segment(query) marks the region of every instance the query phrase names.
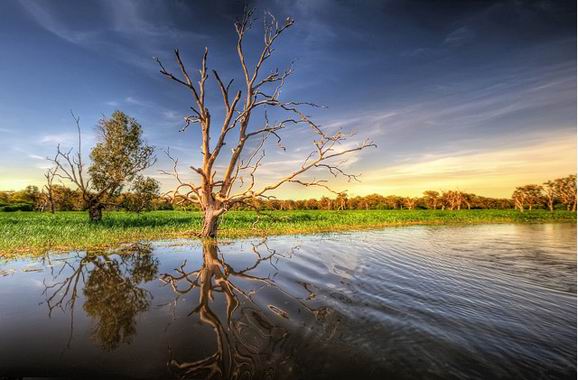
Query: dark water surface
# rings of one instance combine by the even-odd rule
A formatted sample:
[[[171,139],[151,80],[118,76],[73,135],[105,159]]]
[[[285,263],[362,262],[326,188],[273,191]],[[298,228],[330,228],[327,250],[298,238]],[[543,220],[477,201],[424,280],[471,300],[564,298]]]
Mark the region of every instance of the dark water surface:
[[[265,242],[250,239],[217,246],[184,241],[132,245],[108,255],[101,252],[52,254],[43,258],[0,263],[0,377],[25,376],[95,378],[276,378],[291,379],[340,378],[363,379],[505,379],[576,378],[576,225],[565,224],[535,225],[492,225],[457,227],[405,227],[373,232],[271,238]]]

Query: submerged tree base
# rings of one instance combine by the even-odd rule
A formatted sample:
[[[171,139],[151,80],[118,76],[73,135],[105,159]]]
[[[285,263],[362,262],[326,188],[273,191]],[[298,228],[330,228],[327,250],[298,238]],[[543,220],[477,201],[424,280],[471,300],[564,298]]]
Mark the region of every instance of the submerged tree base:
[[[35,212],[0,213],[0,257],[36,254],[41,254],[48,250],[94,249],[112,247],[122,243],[158,239],[192,238],[198,235],[202,228],[203,216],[198,212],[174,211],[156,211],[140,214],[121,212],[105,212],[102,221],[96,224],[88,221],[84,212],[58,212],[54,214]],[[535,210],[522,213],[512,210],[465,210],[457,211],[413,210],[365,210],[333,211],[313,210],[309,211],[272,211],[259,213],[248,211],[231,211],[221,218],[219,226],[219,238],[235,238],[295,234],[334,232],[373,229],[392,226],[497,223],[527,223],[576,222],[576,212],[556,211],[552,213],[544,210]]]

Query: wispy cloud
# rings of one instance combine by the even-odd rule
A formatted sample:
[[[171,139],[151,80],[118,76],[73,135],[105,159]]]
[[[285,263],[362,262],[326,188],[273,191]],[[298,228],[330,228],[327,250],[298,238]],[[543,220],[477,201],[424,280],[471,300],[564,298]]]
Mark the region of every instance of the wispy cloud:
[[[363,183],[355,186],[354,190],[359,193],[379,192],[384,193],[418,194],[429,189],[447,189],[458,188],[465,191],[480,192],[484,195],[508,197],[514,186],[525,183],[539,182],[576,172],[576,135],[566,134],[546,137],[541,141],[529,141],[516,147],[475,151],[461,151],[442,154],[424,155],[415,158],[409,162],[395,165],[388,165],[380,169],[368,171],[363,175]]]
[[[130,96],[129,96],[124,99],[125,102],[130,104],[139,106],[143,106],[147,105],[147,103]]]
[[[443,44],[450,47],[459,47],[473,40],[475,35],[473,31],[469,28],[464,25],[448,34],[444,40]]]
[[[172,121],[180,119],[181,116],[175,111],[169,110],[167,110],[162,113],[165,118]]]
[[[164,2],[145,3],[130,0],[120,1],[104,1],[90,4],[96,8],[86,12],[86,16],[79,15],[74,19],[68,18],[64,12],[56,6],[30,0],[19,0],[23,7],[34,19],[39,25],[49,32],[70,43],[101,53],[148,72],[156,71],[156,66],[153,61],[152,57],[164,55],[166,51],[166,40],[207,39],[206,35],[183,30],[174,26],[172,20],[175,11]],[[95,24],[90,17],[93,12],[99,14],[100,23]],[[79,18],[86,22],[77,22]]]
[[[77,140],[78,136],[73,133],[60,133],[56,134],[48,134],[43,136],[38,140],[42,144],[68,144],[73,143]]]

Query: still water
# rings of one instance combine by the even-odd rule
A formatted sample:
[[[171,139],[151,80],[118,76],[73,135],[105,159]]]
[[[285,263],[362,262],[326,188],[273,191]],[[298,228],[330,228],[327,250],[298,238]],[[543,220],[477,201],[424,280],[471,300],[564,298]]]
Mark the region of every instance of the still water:
[[[267,240],[244,240],[216,245],[185,241],[132,244],[108,254],[100,252],[75,252],[0,263],[0,377],[161,378],[402,379],[505,379],[576,378],[576,225],[565,224],[537,225],[491,225],[456,227],[408,227],[369,232],[271,238]]]

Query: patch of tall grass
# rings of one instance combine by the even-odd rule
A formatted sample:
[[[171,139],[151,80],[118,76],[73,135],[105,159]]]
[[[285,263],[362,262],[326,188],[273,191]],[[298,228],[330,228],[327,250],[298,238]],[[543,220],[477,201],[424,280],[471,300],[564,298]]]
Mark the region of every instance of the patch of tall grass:
[[[110,247],[120,243],[144,240],[194,237],[201,226],[202,218],[200,212],[172,211],[157,211],[141,214],[122,212],[106,212],[102,223],[94,224],[89,222],[85,212],[58,212],[54,215],[49,213],[29,212],[0,213],[0,256],[11,256],[27,253],[39,253],[49,250],[88,249]],[[564,211],[549,212],[542,210],[521,213],[513,210],[462,210],[458,211],[412,210],[362,210],[332,211],[313,210],[309,211],[274,211],[258,213],[250,211],[233,211],[225,214],[220,225],[220,237],[227,238],[303,233],[311,233],[354,230],[392,226],[424,224],[526,223],[557,222],[576,222],[576,213]]]

